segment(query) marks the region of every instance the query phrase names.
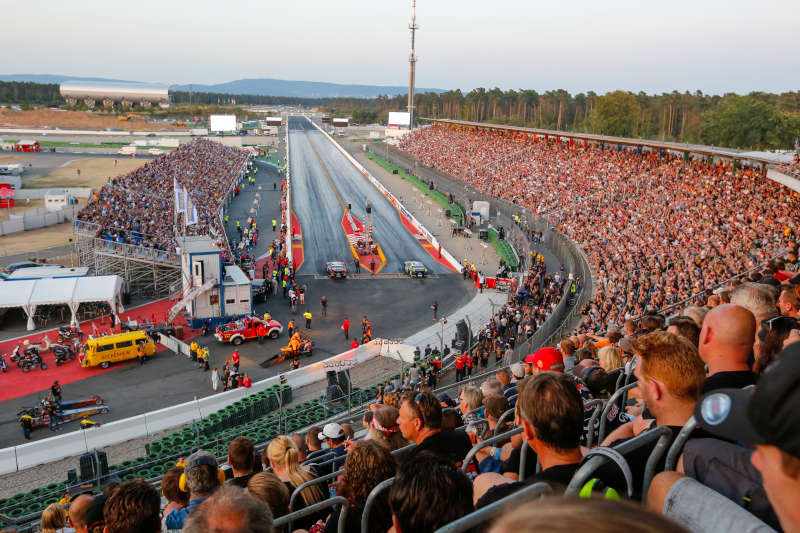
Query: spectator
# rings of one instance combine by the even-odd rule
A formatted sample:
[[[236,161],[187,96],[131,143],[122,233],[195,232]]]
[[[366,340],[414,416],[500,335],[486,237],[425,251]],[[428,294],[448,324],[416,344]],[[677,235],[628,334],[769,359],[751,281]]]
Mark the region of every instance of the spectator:
[[[372,413],[372,418],[367,432],[366,439],[372,440],[392,451],[404,447],[410,443],[403,436],[397,422],[399,415],[399,411],[392,407],[383,407]]]
[[[254,452],[254,443],[249,439],[242,436],[238,436],[230,442],[228,449],[228,463],[231,467],[233,472],[233,478],[225,482],[241,488],[246,488],[249,480],[254,474],[254,463],[255,459]]]
[[[101,494],[94,497],[88,507],[86,513],[87,530],[91,533],[103,533],[105,527],[104,510],[104,506],[109,496],[105,494]]]
[[[800,299],[797,292],[792,288],[784,288],[781,292],[777,304],[781,314],[781,315],[796,318],[800,318]]]
[[[340,468],[345,462],[346,449],[345,444],[347,437],[342,426],[337,423],[333,422],[325,425],[323,429],[318,435],[319,440],[327,442],[328,448],[328,452],[332,454],[336,458],[334,462],[335,468]]]
[[[482,384],[480,390],[484,398],[489,396],[496,395],[503,395],[503,388],[501,383],[497,379],[493,378],[489,378]]]
[[[348,454],[343,473],[339,478],[337,485],[337,494],[346,498],[350,505],[346,518],[345,531],[349,533],[357,533],[361,531],[362,514],[367,497],[374,487],[379,483],[394,476],[396,468],[395,460],[388,449],[371,440],[356,442]],[[391,526],[391,514],[388,503],[388,492],[384,491],[374,503],[369,518],[368,531],[387,531]],[[341,509],[338,505],[325,524],[324,533],[332,533],[337,531]]]
[[[800,508],[796,505],[800,498],[800,439],[796,422],[800,403],[800,344],[794,344],[782,352],[774,365],[765,371],[759,379],[754,391],[738,389],[720,389],[704,397],[695,410],[699,425],[714,435],[727,441],[744,443],[749,448],[739,448],[745,456],[752,454],[750,460],[763,477],[763,486],[784,531],[800,531]],[[729,500],[713,497],[714,493],[692,479],[673,472],[665,472],[654,479],[648,498],[649,506],[696,528],[726,530],[755,530],[763,526],[751,515]]]
[[[160,497],[158,493],[151,485],[140,479],[131,481],[120,484],[108,498],[104,506],[105,533],[153,533],[161,531],[160,508]]]
[[[407,453],[405,459],[409,460],[421,452],[429,451],[459,465],[471,448],[470,440],[464,432],[459,430],[442,430],[442,409],[438,399],[431,393],[420,393],[415,395],[411,393],[404,397],[397,422],[404,438],[418,444]]]
[[[52,503],[42,512],[41,521],[41,529],[42,533],[65,533],[66,517],[66,513],[61,505],[57,503]]]
[[[601,367],[607,372],[623,367],[622,353],[620,349],[615,346],[611,345],[601,348],[598,352],[598,361]]]
[[[502,369],[496,372],[496,377],[497,381],[501,384],[502,388],[502,394],[507,398],[508,398],[516,393],[516,383],[511,381],[511,376],[508,370]]]
[[[286,486],[290,495],[301,485],[316,478],[316,472],[301,466],[298,461],[298,450],[292,439],[286,436],[278,436],[270,442],[269,446],[264,450],[264,454],[273,472]],[[298,511],[325,499],[327,495],[323,491],[324,485],[313,484],[301,490],[300,495],[291,511]],[[297,521],[297,525],[301,527],[310,527],[317,519],[317,515],[313,515]]]
[[[327,450],[322,449],[322,442],[318,436],[322,429],[317,426],[311,426],[306,434],[306,442],[308,449],[307,456],[307,460],[314,459],[327,454]]]
[[[268,505],[236,486],[225,486],[219,490],[201,505],[196,512],[189,516],[183,531],[187,533],[270,533],[274,532],[272,515]]]
[[[696,347],[698,347],[701,328],[697,324],[691,317],[685,316],[680,316],[670,319],[667,332],[682,336],[691,342]]]
[[[355,432],[351,424],[347,423],[342,423],[341,426],[347,440],[353,440],[355,437]]]
[[[646,419],[640,415],[633,421],[622,425],[607,436],[602,445],[612,447],[655,426],[666,426],[671,430],[673,440],[692,414],[705,380],[705,369],[695,347],[685,338],[662,331],[656,331],[633,338],[633,346],[639,361],[634,371],[638,381],[638,388],[647,407],[656,420]],[[643,478],[647,460],[656,443],[652,442],[629,453],[626,458],[633,473],[635,495],[641,495]],[[665,457],[663,455],[656,472],[663,470]]]
[[[755,360],[754,372],[761,373],[774,361],[792,332],[798,328],[798,321],[792,317],[776,316],[761,323],[756,336],[756,343],[753,345]]]
[[[518,404],[523,433],[530,448],[537,454],[541,467],[541,473],[526,478],[524,482],[511,482],[508,478],[496,473],[481,474],[475,479],[473,497],[478,509],[513,493],[525,486],[541,481],[545,481],[566,487],[582,460],[580,441],[583,428],[583,404],[571,378],[567,375],[549,372],[542,372],[526,381],[520,393]]]
[[[757,324],[759,324],[763,321],[773,317],[778,314],[774,289],[766,285],[752,282],[746,282],[735,288],[731,295],[731,303],[743,307],[751,312],[754,316]]]
[[[180,489],[180,479],[184,472],[184,467],[174,467],[166,472],[162,478],[161,484],[162,496],[167,502],[167,506],[162,511],[162,515],[165,519],[172,510],[179,510],[188,506],[190,494]]]
[[[266,503],[270,508],[272,515],[276,519],[290,513],[289,503],[291,494],[285,483],[280,480],[273,472],[260,472],[251,477],[247,486],[247,492]]]
[[[81,494],[71,501],[69,508],[69,512],[68,519],[70,526],[74,529],[76,533],[88,533],[87,515],[88,509],[93,499],[92,495],[86,494]]]
[[[559,344],[559,351],[561,352],[565,367],[565,372],[571,373],[573,368],[578,361],[575,355],[576,347],[570,339],[563,339]]]
[[[688,533],[688,530],[669,520],[645,509],[635,503],[597,498],[584,499],[549,497],[530,505],[521,505],[501,515],[490,528],[488,533],[537,533],[543,531],[550,533],[573,533],[580,531],[598,533]]]
[[[199,505],[214,493],[224,481],[224,475],[219,469],[215,457],[210,453],[202,449],[195,452],[187,458],[184,473],[183,482],[179,484],[181,489],[186,488],[189,493],[189,505],[181,509],[174,509],[166,516],[164,523],[168,529],[181,529],[187,516]]]
[[[301,463],[307,460],[308,450],[306,435],[299,433],[293,433],[292,437],[298,449],[298,459]]]
[[[465,424],[467,424],[478,421],[480,417],[478,413],[474,411],[482,406],[483,396],[481,390],[475,387],[467,386],[462,388],[459,394],[459,407]]]
[[[400,465],[389,493],[389,500],[395,533],[431,532],[471,512],[473,508],[471,496],[472,488],[469,480],[463,472],[450,462],[442,460],[441,456],[425,451],[417,454]]]
[[[706,315],[700,337],[699,354],[708,369],[708,375],[703,386],[702,393],[722,388],[740,388],[755,384],[757,376],[752,372],[753,345],[751,341],[755,332],[755,321],[752,313],[743,307],[732,304],[724,304],[714,308]]]
[[[704,321],[706,315],[708,311],[706,308],[695,306],[688,306],[682,311],[681,315],[692,319],[698,327],[698,328],[702,328]],[[730,303],[729,302],[721,302],[724,303]]]

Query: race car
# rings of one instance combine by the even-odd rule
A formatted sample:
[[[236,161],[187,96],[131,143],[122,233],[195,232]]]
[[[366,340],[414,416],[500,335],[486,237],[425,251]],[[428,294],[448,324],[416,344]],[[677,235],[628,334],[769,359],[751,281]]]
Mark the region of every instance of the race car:
[[[264,324],[267,329],[267,336],[272,339],[278,338],[283,329],[282,325],[277,320],[270,320],[266,321],[258,317],[253,316],[249,316],[225,324],[217,328],[214,335],[217,340],[221,342],[229,342],[235,345],[239,345],[246,340],[257,338],[257,328],[260,324]]]
[[[428,272],[427,268],[425,266],[422,262],[418,261],[405,261],[404,264],[404,272],[411,277],[426,277]]]
[[[330,262],[325,262],[325,270],[328,276],[332,278],[347,278],[347,273],[346,268],[344,262],[338,261],[334,261]]]

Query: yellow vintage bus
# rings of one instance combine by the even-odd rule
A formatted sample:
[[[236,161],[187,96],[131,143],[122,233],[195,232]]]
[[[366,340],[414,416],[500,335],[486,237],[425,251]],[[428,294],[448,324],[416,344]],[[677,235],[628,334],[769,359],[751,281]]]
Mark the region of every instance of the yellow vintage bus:
[[[143,331],[138,330],[114,335],[89,339],[83,347],[82,352],[79,356],[79,360],[82,367],[90,367],[99,366],[107,369],[110,364],[137,358],[139,344],[144,345],[145,357],[152,357],[155,353],[155,342]]]

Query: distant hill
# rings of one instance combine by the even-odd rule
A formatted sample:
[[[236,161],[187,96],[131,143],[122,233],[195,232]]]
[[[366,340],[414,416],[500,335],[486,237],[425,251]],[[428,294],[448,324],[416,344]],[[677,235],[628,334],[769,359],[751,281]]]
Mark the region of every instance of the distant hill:
[[[196,92],[202,92],[232,94],[243,94],[311,98],[334,98],[338,97],[361,98],[374,98],[380,95],[394,96],[407,93],[407,87],[401,86],[389,86],[342,84],[319,82],[284,80],[265,78],[243,79],[219,84],[207,85],[193,84],[191,88]],[[432,92],[441,93],[445,90],[430,88],[417,88],[415,92]],[[189,85],[174,85],[169,89],[180,91],[189,91]]]
[[[193,92],[201,92],[244,95],[242,94],[306,98],[374,98],[380,95],[394,96],[407,93],[407,86],[388,86],[348,84],[256,78],[257,79],[242,79],[220,84],[193,84],[191,87]],[[105,78],[72,76],[52,74],[0,74],[0,81],[32,82],[46,84],[59,84],[66,80],[121,82],[130,82],[132,81]],[[417,88],[416,93],[432,92],[441,93],[445,90],[432,88]],[[172,85],[169,90],[178,91],[189,91],[189,85]]]
[[[45,84],[59,84],[67,80],[92,81],[96,81],[121,82],[130,83],[130,80],[123,80],[92,77],[83,77],[62,75],[44,74],[9,74],[11,75],[0,74],[0,81],[15,82],[31,82]]]

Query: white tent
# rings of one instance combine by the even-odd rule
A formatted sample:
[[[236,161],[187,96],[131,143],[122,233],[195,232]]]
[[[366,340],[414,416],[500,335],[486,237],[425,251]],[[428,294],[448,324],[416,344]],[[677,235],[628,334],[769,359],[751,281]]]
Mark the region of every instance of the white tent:
[[[118,319],[118,314],[123,311],[122,300],[122,291],[123,281],[121,276],[108,276],[10,281],[0,282],[0,308],[22,307],[28,318],[27,329],[33,331],[36,327],[33,319],[37,307],[41,305],[67,305],[71,312],[71,323],[75,325],[77,321],[76,313],[80,304],[87,302],[106,302]]]

